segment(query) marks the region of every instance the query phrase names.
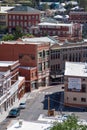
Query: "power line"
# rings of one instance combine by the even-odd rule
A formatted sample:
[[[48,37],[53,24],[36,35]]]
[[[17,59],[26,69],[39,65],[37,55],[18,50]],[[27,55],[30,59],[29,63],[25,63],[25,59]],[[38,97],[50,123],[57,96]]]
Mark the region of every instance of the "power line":
[[[50,101],[53,101],[57,103],[62,104],[64,107],[64,102],[57,101],[51,98],[50,97]],[[81,109],[83,110],[83,108],[81,107],[74,106],[72,105],[67,106],[70,107]],[[48,101],[48,98],[44,98],[47,99]],[[50,102],[50,103],[51,103],[52,102]]]

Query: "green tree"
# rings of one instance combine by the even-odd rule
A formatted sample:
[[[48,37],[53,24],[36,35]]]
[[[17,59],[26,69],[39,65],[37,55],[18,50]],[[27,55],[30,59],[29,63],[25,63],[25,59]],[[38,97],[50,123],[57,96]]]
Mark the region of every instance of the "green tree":
[[[87,9],[87,0],[78,0],[79,6],[85,9],[86,11]]]
[[[2,39],[2,40],[6,41],[10,40],[14,40],[14,36],[11,34],[7,34],[3,36]]]
[[[46,3],[44,4],[43,5],[43,10],[49,9],[50,8],[48,4]]]
[[[14,29],[13,30],[14,39],[17,39],[23,36],[22,29],[22,28],[18,26]]]
[[[87,130],[87,126],[83,125],[80,125],[77,123],[78,119],[75,115],[70,115],[72,116],[69,116],[67,120],[62,123],[55,122],[53,126],[50,130]]]

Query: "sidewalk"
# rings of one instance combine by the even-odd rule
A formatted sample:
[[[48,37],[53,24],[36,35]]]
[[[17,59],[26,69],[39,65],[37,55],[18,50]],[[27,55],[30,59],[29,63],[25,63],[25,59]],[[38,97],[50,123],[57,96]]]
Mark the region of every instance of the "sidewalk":
[[[21,101],[22,102],[26,102],[27,99],[33,98],[33,93],[35,98],[35,95],[36,97],[37,92],[48,89],[54,86],[49,86],[47,87],[41,87],[38,89],[31,91],[33,92],[25,93],[25,95],[19,100],[17,99],[14,103],[14,105],[9,109],[5,112],[1,114],[0,115],[0,122],[1,122],[6,119],[7,116],[10,110],[11,109],[15,107],[18,107]]]

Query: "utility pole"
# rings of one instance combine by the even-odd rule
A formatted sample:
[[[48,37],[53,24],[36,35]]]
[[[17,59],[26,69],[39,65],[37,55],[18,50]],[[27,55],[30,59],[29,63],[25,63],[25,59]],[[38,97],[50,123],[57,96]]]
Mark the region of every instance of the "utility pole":
[[[48,97],[48,116],[50,116],[50,97]]]

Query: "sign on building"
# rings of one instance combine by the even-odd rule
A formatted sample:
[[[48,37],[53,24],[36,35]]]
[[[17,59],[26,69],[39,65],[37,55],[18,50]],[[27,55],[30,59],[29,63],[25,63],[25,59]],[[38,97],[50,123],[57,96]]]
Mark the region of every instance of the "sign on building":
[[[81,90],[81,78],[68,78],[68,89],[72,89]]]

